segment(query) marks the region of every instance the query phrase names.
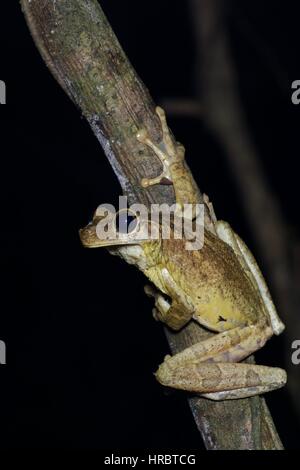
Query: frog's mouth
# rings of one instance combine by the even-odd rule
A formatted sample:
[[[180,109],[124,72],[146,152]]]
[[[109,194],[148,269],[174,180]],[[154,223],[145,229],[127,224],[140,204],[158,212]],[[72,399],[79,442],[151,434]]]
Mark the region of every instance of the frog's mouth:
[[[137,240],[130,234],[125,234],[117,232],[117,236],[113,238],[108,237],[107,239],[99,237],[97,233],[97,225],[90,223],[84,228],[79,230],[80,239],[84,247],[91,248],[110,247],[114,246],[133,245],[137,245],[142,240]]]

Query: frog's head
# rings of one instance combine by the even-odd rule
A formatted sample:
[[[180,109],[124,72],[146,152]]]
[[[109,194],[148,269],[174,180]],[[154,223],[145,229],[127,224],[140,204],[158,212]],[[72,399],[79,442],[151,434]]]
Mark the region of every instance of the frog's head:
[[[98,248],[103,247],[108,248],[111,254],[118,255],[125,259],[130,264],[136,265],[143,271],[153,264],[157,262],[160,250],[160,240],[159,233],[155,229],[159,231],[160,227],[154,227],[152,222],[133,213],[126,209],[117,212],[110,206],[99,206],[95,213],[92,221],[85,227],[79,231],[81,241],[84,247],[91,248]],[[156,237],[152,237],[155,232]]]

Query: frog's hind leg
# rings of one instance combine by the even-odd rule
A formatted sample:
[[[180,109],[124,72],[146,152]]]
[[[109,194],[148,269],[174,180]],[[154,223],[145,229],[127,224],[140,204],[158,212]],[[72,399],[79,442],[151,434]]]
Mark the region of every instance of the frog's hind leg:
[[[209,399],[215,401],[220,401],[224,400],[237,399],[248,398],[252,396],[263,394],[265,393],[281,387],[285,385],[284,374],[281,375],[282,369],[278,369],[269,367],[260,366],[256,366],[256,372],[251,369],[252,373],[257,373],[257,368],[259,368],[259,372],[265,374],[265,369],[270,369],[272,381],[276,381],[277,385],[272,386],[268,385],[262,385],[248,386],[244,388],[222,391],[220,392],[202,393],[201,396]],[[281,371],[278,376],[277,371]],[[274,377],[274,370],[276,375]],[[284,381],[280,384],[282,379]],[[242,363],[237,365],[243,365]]]
[[[216,401],[246,398],[266,393],[282,387],[286,384],[286,373],[283,369],[243,363],[235,364],[225,363],[227,364],[215,364],[219,369],[218,373],[223,378],[219,383],[217,388],[220,390],[216,392],[200,393],[201,396]],[[209,385],[210,378],[208,378],[208,383]],[[221,390],[223,388],[226,390]]]
[[[214,400],[220,400],[246,397],[266,392],[283,386],[286,382],[286,373],[282,369],[235,362],[243,359],[262,346],[272,334],[271,328],[266,325],[258,324],[249,326],[236,328],[219,334],[188,348],[172,357],[167,356],[157,371],[156,376],[159,382],[163,385],[196,393]]]
[[[244,242],[233,230],[227,222],[217,221],[215,225],[218,236],[226,243],[232,247],[240,262],[243,268],[254,285],[255,289],[259,291],[269,317],[274,332],[277,336],[283,331],[285,327],[278,315],[268,288],[266,282],[254,257]]]
[[[209,211],[212,222],[214,223],[214,227],[219,238],[229,245],[233,249],[243,268],[247,274],[256,290],[258,290],[263,301],[273,329],[274,334],[278,335],[283,331],[285,327],[278,315],[270,293],[265,280],[257,263],[253,255],[242,239],[234,231],[228,223],[223,221],[217,221],[213,206],[213,205],[209,200],[208,196],[204,194],[203,196],[204,202]]]
[[[277,311],[274,304],[270,293],[264,278],[254,257],[242,239],[236,234],[235,235],[236,239],[239,247],[250,269],[252,274],[256,281],[267,310],[269,315],[274,334],[279,335],[285,328],[285,326],[278,315]]]
[[[207,398],[214,400],[222,400],[244,398],[268,392],[280,388],[286,384],[286,372],[282,369],[250,364],[240,363],[213,363],[201,362],[166,371],[159,370],[156,375],[160,383],[166,386],[175,388],[198,394]]]

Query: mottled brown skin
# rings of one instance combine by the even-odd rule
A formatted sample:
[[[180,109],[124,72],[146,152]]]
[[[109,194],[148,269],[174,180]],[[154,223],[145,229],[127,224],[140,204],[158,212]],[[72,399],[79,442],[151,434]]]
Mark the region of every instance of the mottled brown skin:
[[[178,247],[178,240],[162,240],[163,262],[181,288],[192,300],[195,310],[193,317],[205,326],[214,331],[222,331],[257,322],[260,315],[266,315],[265,308],[258,293],[254,288],[246,274],[241,268],[239,262],[232,249],[216,236],[206,230],[204,245],[201,250],[193,251],[184,250],[184,246]]]

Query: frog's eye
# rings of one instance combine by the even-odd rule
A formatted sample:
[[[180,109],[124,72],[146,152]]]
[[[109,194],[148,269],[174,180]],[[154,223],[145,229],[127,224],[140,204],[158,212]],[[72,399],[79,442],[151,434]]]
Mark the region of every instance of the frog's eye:
[[[139,219],[138,214],[134,213],[132,210],[128,209],[122,209],[116,213],[114,222],[117,232],[121,234],[129,234],[137,230],[139,223]]]

